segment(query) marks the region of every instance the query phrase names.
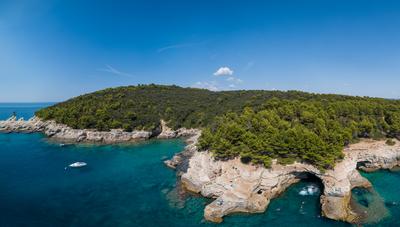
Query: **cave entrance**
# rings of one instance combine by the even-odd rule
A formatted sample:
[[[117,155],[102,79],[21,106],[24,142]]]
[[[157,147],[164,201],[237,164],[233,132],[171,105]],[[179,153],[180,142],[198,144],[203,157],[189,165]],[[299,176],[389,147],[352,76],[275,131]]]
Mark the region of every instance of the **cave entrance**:
[[[357,168],[359,170],[363,170],[364,168],[368,168],[371,163],[372,162],[366,161],[360,161],[358,162],[357,163],[356,169]]]
[[[318,215],[318,217],[321,213],[321,209],[322,211],[320,200],[320,196],[323,194],[324,190],[324,186],[322,180],[317,176],[313,173],[308,172],[304,172],[297,175],[300,180],[298,184],[299,187],[298,196],[301,197],[302,203],[299,210],[301,214],[309,212],[312,212],[313,209]]]
[[[357,170],[360,170],[364,172],[373,172],[377,170],[378,170],[378,168],[372,165],[373,164],[369,161],[361,161],[357,162],[357,167],[356,165]]]
[[[297,172],[299,173],[295,173],[296,177],[302,182],[318,188],[319,194],[319,195],[323,194],[324,188],[324,186],[322,180],[317,176],[313,173],[307,172]]]
[[[322,181],[318,176],[313,173],[298,171],[300,172],[292,172],[298,181],[287,188],[276,200],[272,201],[268,208],[270,213],[276,213],[277,215],[281,212],[285,212],[285,215],[291,216],[292,215],[298,215],[308,221],[313,220],[319,220],[321,213],[320,195],[323,194],[324,188]]]

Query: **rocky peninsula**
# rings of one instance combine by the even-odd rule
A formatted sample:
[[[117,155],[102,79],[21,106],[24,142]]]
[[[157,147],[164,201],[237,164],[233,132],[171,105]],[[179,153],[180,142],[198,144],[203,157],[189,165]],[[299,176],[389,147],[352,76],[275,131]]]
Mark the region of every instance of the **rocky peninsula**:
[[[152,131],[137,130],[130,132],[126,132],[121,129],[113,129],[109,131],[100,131],[88,129],[74,129],[66,125],[57,123],[52,120],[48,121],[44,121],[37,117],[33,117],[28,120],[24,120],[23,118],[18,119],[14,116],[4,121],[0,121],[0,132],[7,133],[15,132],[20,133],[28,133],[41,132],[50,138],[61,142],[80,143],[102,143],[106,144],[135,142],[152,138],[167,139],[185,137],[189,137],[199,133],[197,129],[191,129],[181,128],[177,130],[173,130],[166,126],[165,122],[161,119],[160,127]]]
[[[351,206],[351,190],[356,187],[372,188],[371,183],[359,174],[358,169],[370,170],[385,169],[390,169],[399,165],[400,153],[400,145],[389,146],[383,141],[365,140],[347,147],[343,151],[345,155],[344,159],[336,165],[334,169],[323,172],[312,166],[304,163],[296,163],[288,165],[281,165],[274,162],[271,168],[241,163],[239,158],[226,161],[215,160],[209,151],[197,151],[195,144],[197,138],[195,136],[192,141],[182,153],[178,154],[171,160],[166,162],[170,166],[178,169],[182,184],[187,190],[215,200],[206,206],[204,213],[205,219],[214,222],[222,222],[225,215],[238,212],[255,213],[264,212],[272,199],[277,197],[291,185],[303,179],[313,176],[321,180],[323,187],[323,193],[320,198],[322,215],[328,218],[353,223],[361,223],[363,214],[358,214]]]

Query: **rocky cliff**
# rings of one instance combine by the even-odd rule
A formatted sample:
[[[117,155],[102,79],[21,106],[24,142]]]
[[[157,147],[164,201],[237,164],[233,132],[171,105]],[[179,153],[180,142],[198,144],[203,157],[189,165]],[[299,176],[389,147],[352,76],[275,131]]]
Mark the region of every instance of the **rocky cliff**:
[[[0,132],[21,132],[25,133],[42,132],[51,138],[60,141],[76,143],[88,142],[89,143],[111,143],[132,142],[140,140],[145,140],[153,137],[162,138],[170,138],[187,137],[197,133],[198,130],[194,129],[188,129],[182,128],[175,131],[167,127],[165,122],[161,120],[161,129],[152,131],[138,131],[126,132],[120,129],[113,129],[109,131],[101,131],[85,129],[74,129],[65,125],[56,123],[55,121],[42,121],[39,117],[34,117],[28,120],[18,119],[16,117],[12,117],[4,121],[0,121]]]
[[[188,190],[210,198],[216,198],[213,202],[207,205],[204,212],[204,216],[208,221],[221,222],[224,216],[231,213],[240,212],[258,213],[266,210],[271,200],[276,197],[292,184],[311,175],[320,179],[324,187],[323,194],[320,199],[323,215],[328,218],[354,223],[360,221],[360,216],[350,207],[351,189],[355,187],[371,187],[370,182],[361,176],[357,170],[357,166],[370,169],[389,169],[399,165],[400,145],[390,146],[386,145],[384,141],[363,141],[349,147],[344,150],[345,157],[334,169],[322,172],[310,165],[303,163],[296,163],[284,166],[274,163],[271,168],[244,164],[238,159],[223,161],[214,160],[211,154],[206,151],[198,152],[195,147],[185,151],[185,157],[189,157],[185,167],[181,168],[181,180],[184,187]],[[178,158],[174,158],[173,167],[179,167],[179,161],[183,159],[179,153]]]

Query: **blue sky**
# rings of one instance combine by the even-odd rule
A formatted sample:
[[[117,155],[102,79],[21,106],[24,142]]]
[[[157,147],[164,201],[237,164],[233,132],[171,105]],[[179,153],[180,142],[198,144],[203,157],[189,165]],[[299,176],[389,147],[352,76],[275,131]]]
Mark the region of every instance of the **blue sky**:
[[[104,88],[142,83],[175,84],[183,86],[202,87],[217,90],[242,89],[260,89],[299,90],[322,93],[335,93],[393,98],[400,98],[400,3],[395,1],[342,0],[244,1],[237,0],[161,1],[150,0],[136,1],[51,1],[47,0],[37,1],[0,0],[0,102],[47,101],[61,101],[74,96]]]

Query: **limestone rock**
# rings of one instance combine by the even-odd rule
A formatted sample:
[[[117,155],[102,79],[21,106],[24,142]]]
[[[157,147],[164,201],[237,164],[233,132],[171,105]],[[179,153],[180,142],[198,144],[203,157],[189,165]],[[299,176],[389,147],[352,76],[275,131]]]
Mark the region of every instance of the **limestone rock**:
[[[164,139],[175,138],[177,134],[177,131],[171,130],[173,129],[169,128],[164,120],[161,120],[160,123],[161,131],[159,135],[158,134],[157,138]]]
[[[201,134],[201,131],[197,129],[178,129],[177,136],[178,137],[185,137],[186,139],[185,141],[187,145],[183,151],[173,156],[173,158],[169,160],[164,161],[165,164],[169,167],[175,169],[179,166],[180,168],[178,172],[181,172],[183,168],[187,168],[189,158],[198,150],[196,145]]]
[[[113,129],[109,131],[100,131],[88,129],[74,129],[66,125],[56,123],[55,121],[43,121],[37,117],[33,117],[26,121],[23,119],[18,119],[14,116],[4,121],[0,121],[0,132],[22,132],[27,133],[38,132],[42,132],[51,138],[60,141],[76,143],[107,143],[105,144],[128,142],[132,142],[140,140],[145,140],[158,135],[159,131],[138,131],[126,132],[120,129]],[[173,138],[190,136],[196,134],[200,130],[192,129],[179,129],[174,131],[167,127],[164,121],[160,121],[163,126],[160,138]]]
[[[353,223],[359,220],[359,215],[350,208],[351,189],[355,187],[371,187],[371,183],[360,175],[356,165],[361,163],[371,168],[381,169],[379,168],[389,169],[399,165],[400,145],[387,146],[384,141],[376,141],[366,140],[356,144],[352,145],[344,150],[345,158],[337,164],[334,169],[322,172],[310,165],[303,163],[296,163],[284,166],[274,163],[271,168],[265,168],[261,166],[242,164],[238,158],[226,161],[216,161],[208,151],[197,151],[195,146],[191,151],[185,168],[180,168],[181,181],[183,186],[188,190],[216,200],[205,207],[204,215],[205,219],[214,222],[221,222],[224,216],[236,212],[244,212],[257,213],[265,211],[271,199],[276,197],[292,184],[311,174],[321,179],[324,186],[324,190],[320,200],[322,207],[322,214],[328,218],[345,221]],[[175,156],[174,168],[179,167],[181,159]]]

